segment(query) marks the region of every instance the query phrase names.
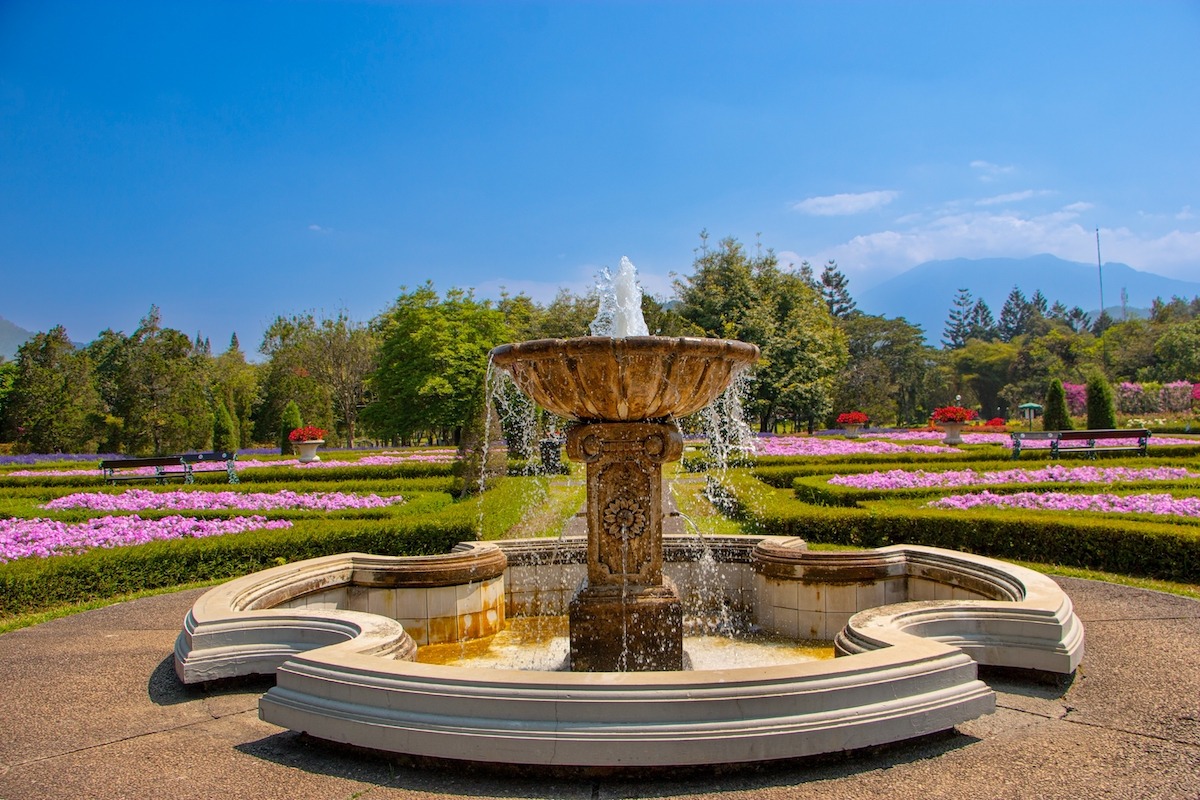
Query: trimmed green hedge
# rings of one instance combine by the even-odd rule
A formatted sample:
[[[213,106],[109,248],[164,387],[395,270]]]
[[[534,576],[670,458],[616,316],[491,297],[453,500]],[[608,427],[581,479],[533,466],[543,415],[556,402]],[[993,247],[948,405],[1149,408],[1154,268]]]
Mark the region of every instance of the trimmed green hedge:
[[[773,488],[747,473],[730,473],[724,485],[734,509],[761,534],[801,537],[811,542],[870,547],[909,543],[957,549],[988,556],[1063,565],[1200,584],[1200,532],[1193,526],[1117,519],[1113,517],[1022,513],[1014,510],[988,510],[952,511],[881,505],[864,508],[817,506],[799,502],[790,491]]]

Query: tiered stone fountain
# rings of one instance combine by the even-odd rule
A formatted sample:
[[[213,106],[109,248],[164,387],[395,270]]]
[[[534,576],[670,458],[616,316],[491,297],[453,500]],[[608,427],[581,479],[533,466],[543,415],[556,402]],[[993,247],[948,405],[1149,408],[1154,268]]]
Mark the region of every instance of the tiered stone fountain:
[[[757,358],[757,348],[734,341],[647,337],[643,328],[618,327],[613,335],[504,345],[492,357],[541,405],[577,422],[568,437],[568,455],[588,465],[587,545],[543,539],[462,543],[447,555],[399,558],[350,553],[275,567],[211,589],[192,607],[176,645],[176,672],[186,684],[252,673],[274,673],[277,683],[259,702],[262,719],[322,739],[413,755],[498,763],[611,767],[716,764],[787,758],[873,746],[941,731],[994,709],[994,694],[976,678],[976,663],[1060,673],[1073,673],[1083,653],[1083,630],[1067,597],[1052,580],[1024,568],[954,551],[904,545],[859,552],[809,553],[800,539],[761,536],[726,537],[709,552],[720,565],[721,581],[700,581],[694,539],[662,538],[662,465],[680,457],[681,439],[671,417],[692,413],[721,392],[735,372]],[[714,594],[745,611],[761,630],[788,637],[832,639],[841,658],[763,667],[684,670],[680,598],[666,574],[671,570],[685,598]],[[511,616],[561,613],[569,605],[572,672],[505,670],[415,663],[417,644],[460,642],[495,634]],[[621,318],[639,299],[627,287],[614,293],[607,315]]]
[[[587,464],[587,584],[570,605],[571,669],[577,671],[676,670],[683,669],[683,618],[678,593],[663,576],[662,521],[662,465],[680,459],[683,439],[673,419],[701,409],[724,391],[736,373],[758,357],[758,347],[733,340],[644,337],[591,337],[569,340],[543,340],[504,345],[492,351],[493,364],[510,372],[519,387],[546,409],[577,422],[568,432],[567,457]]]

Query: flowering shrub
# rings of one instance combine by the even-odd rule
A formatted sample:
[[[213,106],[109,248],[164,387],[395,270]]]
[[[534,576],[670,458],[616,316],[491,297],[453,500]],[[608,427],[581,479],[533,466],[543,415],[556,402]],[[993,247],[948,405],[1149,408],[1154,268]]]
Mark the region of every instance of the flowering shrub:
[[[289,440],[293,442],[306,442],[310,441],[323,440],[326,433],[325,429],[310,425],[293,429],[289,434]]]
[[[797,436],[782,436],[758,440],[756,450],[759,455],[780,456],[835,456],[868,453],[876,454],[891,453],[947,453],[958,452],[955,448],[929,445],[899,445],[884,441],[869,441]]]
[[[287,489],[271,493],[223,491],[182,491],[160,492],[143,489],[132,489],[118,494],[82,492],[64,496],[48,502],[41,507],[48,510],[83,509],[111,511],[172,510],[265,510],[288,509],[332,511],[350,509],[377,508],[404,502],[400,496],[384,498],[374,494],[365,495],[337,492],[298,493]]]
[[[1006,426],[1007,422],[1004,418],[998,417],[994,417],[986,422],[985,425],[987,427],[998,427],[1002,428]]]
[[[931,417],[935,423],[964,423],[975,419],[979,416],[975,411],[958,406],[936,407]]]
[[[837,418],[837,423],[842,425],[851,424],[866,424],[870,418],[866,414],[860,411],[842,412]]]
[[[1034,510],[1083,511],[1118,513],[1138,513],[1175,516],[1200,517],[1200,497],[1176,498],[1167,493],[1120,496],[1111,494],[1036,493],[994,494],[986,490],[978,494],[958,495],[939,499],[928,503],[926,507],[956,509],[965,509],[981,506],[1015,508]]]
[[[1163,411],[1168,412],[1180,413],[1190,410],[1193,398],[1195,399],[1197,390],[1200,390],[1200,385],[1193,386],[1189,381],[1178,381],[1162,385],[1161,391],[1161,407]]]
[[[1153,481],[1181,481],[1192,480],[1200,476],[1184,468],[1169,467],[1139,468],[1120,467],[1106,468],[1089,466],[1077,467],[1052,465],[1043,468],[1029,469],[1019,468],[986,472],[979,472],[969,469],[938,472],[912,471],[900,469],[831,477],[827,483],[863,489],[897,489],[954,487],[1019,483],[1107,483]]]
[[[1067,401],[1068,409],[1071,414],[1077,416],[1086,413],[1086,384],[1063,383],[1063,386]]]
[[[142,519],[136,515],[99,517],[80,523],[65,523],[48,519],[0,519],[0,563],[28,557],[42,557],[83,552],[98,547],[108,548],[145,543],[151,541],[226,535],[253,530],[288,528],[293,524],[286,520],[268,520],[261,516],[236,517],[228,519],[200,519],[178,516],[172,516],[159,519]]]

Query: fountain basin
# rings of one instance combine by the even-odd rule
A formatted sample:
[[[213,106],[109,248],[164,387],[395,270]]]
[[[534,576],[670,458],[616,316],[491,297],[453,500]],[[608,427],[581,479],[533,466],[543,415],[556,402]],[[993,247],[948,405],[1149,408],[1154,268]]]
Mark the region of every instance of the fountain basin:
[[[584,539],[463,544],[448,556],[401,558],[343,554],[268,569],[209,590],[191,609],[176,645],[176,672],[187,683],[243,674],[275,672],[276,684],[259,702],[263,720],[322,739],[414,755],[473,761],[582,766],[653,766],[750,762],[856,749],[940,731],[994,710],[994,694],[975,676],[978,663],[1070,674],[1082,656],[1083,630],[1067,596],[1047,577],[1015,565],[952,551],[903,545],[861,552],[808,552],[799,540],[776,537],[719,537],[705,549],[693,537],[665,536],[663,573],[677,585],[685,612],[700,609],[714,597],[748,614],[766,631],[799,638],[833,638],[841,658],[769,667],[638,673],[523,672],[421,664],[410,661],[413,641],[469,634],[494,600],[493,615],[563,614],[587,574]],[[455,625],[425,625],[415,640],[400,620],[421,606],[414,592],[423,592],[425,620],[432,612],[451,611]],[[407,587],[405,574],[420,574],[424,585]],[[440,570],[449,584],[429,585]],[[479,572],[463,566],[477,559]]]
[[[576,421],[635,421],[684,416],[706,407],[727,387],[734,376],[757,359],[760,351],[756,345],[730,340],[684,337],[635,336],[623,338],[597,337],[535,340],[498,346],[491,351],[491,363],[509,372],[518,386],[539,405],[557,415]]]

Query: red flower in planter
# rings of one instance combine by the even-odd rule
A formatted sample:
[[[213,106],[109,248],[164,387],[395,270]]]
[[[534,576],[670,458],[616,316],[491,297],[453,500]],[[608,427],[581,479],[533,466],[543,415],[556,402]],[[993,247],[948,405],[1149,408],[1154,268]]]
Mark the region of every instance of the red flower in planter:
[[[318,440],[323,440],[326,433],[325,429],[310,425],[294,429],[289,434],[289,440],[293,442],[304,442]]]
[[[866,424],[870,418],[864,413],[859,411],[843,412],[837,418],[837,423],[842,425],[849,424]]]
[[[936,407],[931,417],[935,423],[964,423],[976,419],[978,415],[975,411],[958,406]]]

